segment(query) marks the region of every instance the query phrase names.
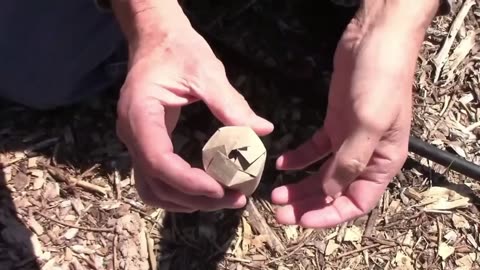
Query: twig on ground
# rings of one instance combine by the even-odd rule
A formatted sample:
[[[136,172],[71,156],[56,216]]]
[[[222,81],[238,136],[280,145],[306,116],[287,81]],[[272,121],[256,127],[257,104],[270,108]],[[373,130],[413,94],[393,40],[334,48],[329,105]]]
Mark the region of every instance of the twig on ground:
[[[244,259],[232,257],[226,257],[225,259],[229,261],[236,262],[246,263],[250,263],[253,261],[249,259]]]
[[[456,102],[457,101],[456,90],[452,95],[451,97],[449,96],[446,97],[446,105],[439,115],[439,118],[432,129],[431,128],[428,132],[427,138],[431,138],[431,136],[435,133],[439,126],[444,120],[444,115],[448,115],[449,112]]]
[[[113,242],[113,259],[112,257],[113,263],[113,269],[116,270],[118,269],[118,261],[117,256],[118,256],[117,252],[118,242],[118,234],[115,234]]]
[[[382,239],[373,237],[365,236],[364,237],[377,243],[383,245],[395,247],[401,247],[405,246],[410,247],[410,246],[400,242],[396,240]]]
[[[352,251],[347,252],[340,254],[336,257],[341,258],[343,258],[342,257],[351,255],[366,250],[373,248],[375,248],[381,246],[381,244],[373,244],[371,245],[365,246]]]
[[[341,226],[337,234],[336,238],[336,242],[339,244],[341,244],[343,241],[346,231],[348,223],[349,222],[344,222]]]
[[[437,217],[436,219],[438,239],[437,237],[437,246],[438,244],[437,252],[436,256],[438,257],[440,252],[441,243],[442,239],[442,228],[439,218]]]
[[[115,196],[117,200],[120,200],[121,198],[120,176],[120,172],[118,170],[116,162],[113,162],[112,164],[114,169],[113,176],[113,182],[115,190]]]
[[[99,167],[100,167],[100,164],[96,164],[94,165],[87,170],[85,171],[81,174],[80,174],[79,178],[82,178],[88,175],[92,172]]]
[[[391,227],[395,226],[402,222],[407,222],[413,219],[415,219],[419,217],[419,216],[423,214],[423,212],[419,212],[414,215],[405,219],[402,219],[385,225],[380,228],[385,229],[387,229]]]
[[[373,209],[368,219],[364,232],[364,236],[369,237],[371,237],[373,234],[375,228],[375,224],[378,218],[379,214],[379,210],[376,208],[374,209]]]
[[[81,180],[76,179],[72,177],[70,177],[66,175],[59,169],[44,163],[43,162],[42,166],[46,168],[49,173],[55,180],[66,183],[67,184],[73,186],[77,186],[89,191],[91,191],[99,193],[103,195],[107,195],[108,192],[106,188],[97,185]]]
[[[272,263],[278,261],[282,260],[291,256],[294,254],[303,247],[304,247],[304,244],[299,244],[297,247],[287,254],[284,255],[271,260],[268,263],[267,261],[267,265]]]
[[[267,235],[267,243],[269,247],[275,251],[280,254],[284,252],[285,248],[282,242],[278,237],[275,232],[271,229],[251,199],[249,199],[247,205],[246,210],[248,211],[248,215],[246,218],[253,228],[259,233],[263,235]]]
[[[15,164],[16,163],[24,160],[28,158],[25,156],[21,156],[23,157],[18,157],[13,159],[9,161],[4,163],[0,163],[0,169],[5,169]]]
[[[50,217],[40,212],[36,211],[34,211],[34,213],[39,215],[46,219],[47,219],[56,223],[67,227],[76,228],[80,230],[82,230],[94,232],[112,232],[116,229],[114,228],[98,228],[88,227],[78,226],[71,224],[66,223]]]
[[[147,247],[149,260],[151,269],[157,269],[157,263],[156,256],[154,250],[154,240],[150,237],[147,234]]]

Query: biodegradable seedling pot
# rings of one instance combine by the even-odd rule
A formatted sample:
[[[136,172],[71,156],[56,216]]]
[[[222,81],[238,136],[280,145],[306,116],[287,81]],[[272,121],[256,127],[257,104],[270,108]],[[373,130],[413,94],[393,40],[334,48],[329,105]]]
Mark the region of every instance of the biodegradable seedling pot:
[[[217,130],[204,146],[202,150],[202,160],[205,171],[213,178],[227,188],[239,191],[249,197],[257,188],[263,172],[266,159],[266,150],[261,140],[251,128],[239,126],[226,126]]]

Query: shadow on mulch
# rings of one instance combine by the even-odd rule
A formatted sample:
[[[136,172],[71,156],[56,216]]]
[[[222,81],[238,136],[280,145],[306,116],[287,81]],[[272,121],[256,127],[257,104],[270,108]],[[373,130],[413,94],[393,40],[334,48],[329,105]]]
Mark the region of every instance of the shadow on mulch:
[[[40,269],[37,263],[34,248],[31,241],[32,232],[29,229],[17,216],[17,211],[10,191],[6,186],[5,176],[0,169],[0,269],[16,269],[35,270]],[[1,162],[0,167],[2,167]]]
[[[4,127],[11,127],[16,130],[12,134],[21,135],[20,138],[3,138],[0,134],[0,148],[2,152],[27,150],[32,141],[46,141],[54,137],[58,139],[31,151],[30,155],[42,155],[59,164],[73,168],[78,172],[85,171],[100,163],[98,170],[106,178],[113,173],[112,160],[120,164],[121,172],[126,173],[130,172],[130,162],[124,154],[125,148],[115,139],[115,94],[109,93],[104,99],[87,105],[83,104],[46,112],[33,112],[21,108],[14,118],[3,118],[0,111],[0,131]],[[278,128],[273,134],[263,139],[268,149],[272,149],[262,182],[254,197],[270,201],[270,191],[277,185],[301,179],[301,174],[287,174],[280,180],[273,164],[276,155],[294,146],[310,136],[321,124],[322,114],[317,111],[326,108],[326,95],[329,83],[314,81],[303,84],[280,84],[275,87],[279,92],[260,91],[247,93],[246,97],[251,103],[252,108],[267,119],[271,119]],[[241,221],[242,210],[236,211],[229,210],[212,213],[197,213],[189,215],[167,213],[161,225],[160,245],[161,255],[159,267],[170,269],[217,269],[236,236],[236,230]],[[336,43],[345,25],[353,14],[353,10],[336,8],[326,1],[310,1],[302,1],[297,12],[305,26],[312,34],[310,48],[321,47],[323,52],[321,68],[330,67]],[[184,110],[183,117],[175,133],[174,143],[182,144],[180,154],[194,166],[201,167],[201,148],[206,141],[220,125],[202,104],[193,104]],[[209,40],[225,64],[230,77],[237,72],[249,73],[250,67],[231,68],[239,58],[224,48],[216,47],[214,40]],[[282,104],[290,104],[292,99],[300,100],[295,105],[303,117],[299,119],[292,118],[285,122],[285,117],[276,115],[284,109]],[[3,188],[0,192],[2,203],[0,210],[8,214],[12,219],[16,216],[12,198]],[[6,244],[10,243],[3,233],[7,227],[1,224],[7,222],[15,225],[16,229],[25,231],[24,237],[31,234],[25,225],[20,222],[6,221],[3,217],[0,221],[1,236]],[[18,249],[28,253],[22,257],[26,260],[33,256],[32,246]],[[273,84],[281,78],[267,78]],[[327,69],[316,72],[331,72]],[[295,130],[290,124],[299,127]],[[260,77],[262,74],[251,74]]]
[[[428,167],[422,164],[419,161],[409,158],[405,161],[404,169],[408,170],[415,169],[423,175],[427,179],[430,181],[432,186],[447,186],[451,189],[457,192],[461,195],[470,198],[472,202],[476,207],[473,211],[480,214],[480,197],[468,186],[464,184],[460,184],[454,183],[450,181],[448,175],[443,174],[439,173]]]
[[[68,108],[64,108],[48,111],[36,111],[1,100],[0,101],[0,154],[7,154],[7,160],[0,160],[0,168],[8,168],[11,179],[7,184],[15,186],[15,194],[7,186],[6,177],[0,169],[0,269],[41,269],[36,259],[33,243],[32,232],[27,222],[18,218],[20,215],[26,218],[30,215],[35,216],[31,208],[17,209],[14,202],[16,198],[20,201],[30,201],[34,198],[30,196],[27,187],[31,183],[29,179],[30,167],[28,159],[34,157],[41,157],[48,164],[57,164],[67,168],[73,168],[77,171],[85,171],[95,164],[108,164],[108,155],[100,153],[91,155],[95,149],[106,149],[101,138],[97,141],[93,141],[89,135],[95,133],[91,131],[102,126],[107,130],[112,130],[113,124],[105,128],[104,124],[111,121],[100,121],[108,117],[107,106],[100,111],[92,109],[92,105],[79,104]],[[67,199],[72,196],[67,185],[61,184],[60,197]],[[112,170],[107,166],[102,166],[103,172],[108,174]],[[42,169],[41,166],[34,166],[33,169]],[[24,157],[20,160],[14,160],[20,156]],[[70,136],[74,136],[74,144]],[[36,207],[42,202],[37,201]],[[108,136],[108,131],[103,135]],[[19,155],[9,156],[14,153]],[[100,117],[95,116],[96,112]]]

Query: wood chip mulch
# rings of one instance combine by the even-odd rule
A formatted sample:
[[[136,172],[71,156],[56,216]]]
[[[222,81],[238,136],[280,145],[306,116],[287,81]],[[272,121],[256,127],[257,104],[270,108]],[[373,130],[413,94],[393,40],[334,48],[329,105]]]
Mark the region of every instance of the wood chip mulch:
[[[244,210],[211,213],[173,214],[145,206],[136,194],[128,154],[115,135],[115,94],[110,93],[86,103],[47,112],[35,112],[13,104],[1,104],[0,112],[0,269],[208,269],[277,269],[480,269],[480,220],[479,205],[480,183],[411,153],[403,169],[389,186],[376,208],[365,216],[330,229],[314,230],[293,226],[279,226],[273,216],[275,206],[269,202],[269,193],[273,187],[300,179],[310,172],[277,172],[273,162],[278,154],[297,145],[310,136],[322,123],[331,67],[331,57],[342,28],[353,13],[354,9],[336,8],[325,2],[307,0],[292,2],[280,0],[254,1],[183,1],[182,3],[195,28],[206,37],[225,64],[232,84],[243,94],[258,113],[274,122],[276,131],[262,140],[270,153],[261,185]],[[412,134],[440,148],[480,165],[480,48],[479,35],[480,1],[458,1],[451,16],[437,17],[429,29],[419,58],[415,84]],[[194,166],[201,166],[201,147],[220,125],[202,104],[193,104],[185,109],[174,137],[175,149]]]

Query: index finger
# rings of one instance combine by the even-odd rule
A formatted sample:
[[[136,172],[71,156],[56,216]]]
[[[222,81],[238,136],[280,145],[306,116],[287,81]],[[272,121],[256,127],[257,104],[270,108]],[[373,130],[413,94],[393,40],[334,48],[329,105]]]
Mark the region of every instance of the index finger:
[[[224,190],[222,186],[205,172],[199,168],[194,168],[179,156],[173,152],[173,145],[169,136],[166,124],[169,119],[169,111],[157,100],[150,100],[140,105],[132,105],[128,118],[132,137],[130,140],[131,146],[138,164],[146,173],[154,178],[160,178],[168,185],[184,193],[191,195],[201,195],[216,198],[220,198],[224,196]]]
[[[366,169],[377,146],[383,133],[360,126],[361,127],[354,128],[351,132],[343,141],[339,148],[328,161],[321,166],[319,173],[322,177],[322,181],[321,183],[325,194],[335,197],[346,188]]]

